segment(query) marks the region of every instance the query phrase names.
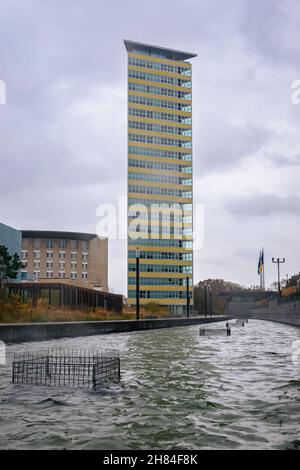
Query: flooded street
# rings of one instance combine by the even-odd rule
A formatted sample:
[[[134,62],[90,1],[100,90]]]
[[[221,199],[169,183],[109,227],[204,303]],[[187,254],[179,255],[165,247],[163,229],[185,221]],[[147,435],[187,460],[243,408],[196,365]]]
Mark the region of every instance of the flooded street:
[[[292,343],[300,338],[300,330],[291,326],[253,320],[244,328],[232,327],[232,336],[199,337],[199,326],[60,340],[7,346],[8,366],[0,366],[0,448],[5,449],[225,449],[277,449],[300,448],[300,365],[292,363]],[[60,389],[11,384],[11,363],[14,352],[27,351],[56,347],[85,348],[108,348],[119,349],[121,360],[121,383],[99,393],[76,389]]]

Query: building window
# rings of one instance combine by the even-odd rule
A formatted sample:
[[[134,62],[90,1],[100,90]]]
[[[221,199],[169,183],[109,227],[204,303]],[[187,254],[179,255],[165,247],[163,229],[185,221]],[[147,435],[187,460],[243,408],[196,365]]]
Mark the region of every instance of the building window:
[[[28,261],[27,260],[23,260],[22,263],[22,265],[23,269],[27,269],[28,265]]]
[[[54,240],[52,239],[47,239],[46,242],[46,248],[50,248],[50,249],[54,248]]]
[[[59,258],[61,259],[65,259],[66,257],[66,252],[64,251],[60,251],[59,254]]]
[[[77,273],[75,272],[71,272],[71,279],[73,280],[77,279]]]
[[[82,250],[84,251],[88,251],[89,247],[88,241],[87,240],[83,240],[82,243]]]
[[[82,253],[82,260],[84,261],[88,261],[88,253]]]
[[[66,249],[67,241],[64,239],[60,239],[59,242],[59,248],[62,249]]]
[[[47,251],[46,254],[47,258],[53,258],[53,251]]]
[[[85,271],[89,270],[88,269],[88,263],[87,262],[83,262],[82,265],[82,269]]]
[[[75,269],[73,270],[77,269],[77,262],[71,262],[71,269]]]
[[[28,256],[28,251],[26,250],[22,250],[21,255],[22,259],[29,257]]]
[[[64,271],[60,271],[59,274],[59,278],[61,279],[65,279],[65,272]]]
[[[52,279],[53,277],[53,271],[47,271],[47,277],[48,279]]]
[[[34,250],[34,258],[41,258],[41,251],[39,250]]]
[[[65,269],[65,261],[59,261],[59,268],[61,269]]]
[[[34,261],[34,268],[36,269],[40,269],[41,265],[41,262],[39,261]]]
[[[71,252],[71,259],[73,260],[77,260],[77,252]]]
[[[53,261],[47,261],[46,265],[47,263],[47,268],[51,268],[49,269],[53,268]]]
[[[88,278],[88,273],[86,272],[82,272],[82,279],[87,280]]]
[[[78,248],[78,241],[76,240],[70,240],[70,245],[71,249],[73,249],[77,250]]]
[[[34,271],[34,277],[35,279],[39,279],[40,277],[40,271]]]
[[[41,239],[37,238],[36,237],[33,241],[33,244],[34,248],[40,248],[41,246]]]

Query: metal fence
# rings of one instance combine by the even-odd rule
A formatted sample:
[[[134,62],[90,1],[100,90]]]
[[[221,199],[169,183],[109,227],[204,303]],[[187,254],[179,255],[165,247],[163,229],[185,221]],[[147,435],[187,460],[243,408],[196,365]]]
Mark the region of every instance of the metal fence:
[[[9,294],[16,294],[20,296],[23,301],[30,301],[34,307],[39,299],[43,299],[47,301],[49,305],[62,308],[69,307],[73,309],[84,308],[86,307],[95,309],[101,307],[109,311],[113,311],[117,313],[122,313],[123,303],[122,295],[86,288],[59,283],[15,283],[7,285],[6,288]]]
[[[14,355],[12,370],[12,382],[16,384],[23,384],[51,386],[60,387],[87,388],[97,390],[109,382],[120,380],[120,363],[119,352],[116,350],[96,350],[52,349],[32,352],[28,353],[19,353]]]

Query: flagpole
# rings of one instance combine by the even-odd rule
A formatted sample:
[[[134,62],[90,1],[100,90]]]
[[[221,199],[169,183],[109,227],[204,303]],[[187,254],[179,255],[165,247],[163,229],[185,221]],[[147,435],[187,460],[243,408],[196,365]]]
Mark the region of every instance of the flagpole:
[[[264,248],[262,249],[263,255],[263,267],[262,271],[263,277],[263,291],[265,291],[265,259]]]

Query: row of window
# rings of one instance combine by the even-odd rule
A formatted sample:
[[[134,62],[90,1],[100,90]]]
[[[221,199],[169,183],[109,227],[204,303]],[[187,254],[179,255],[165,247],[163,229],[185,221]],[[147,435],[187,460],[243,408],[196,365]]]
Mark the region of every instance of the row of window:
[[[191,88],[192,84],[189,78],[184,79],[165,75],[161,75],[153,74],[141,71],[133,70],[130,69],[128,72],[128,77],[130,78],[143,80],[147,81],[151,81],[159,83],[168,84],[175,86],[189,88]]]
[[[188,198],[192,198],[192,191],[186,191],[175,189],[159,187],[143,186],[142,186],[130,184],[128,186],[128,191],[131,193],[142,194],[146,194],[161,195],[179,197]]]
[[[172,240],[163,239],[159,240],[155,239],[151,240],[140,240],[139,242],[139,246],[150,247],[166,247],[175,248],[192,249],[193,243],[192,241],[188,241],[172,239]],[[128,239],[128,245],[131,246],[136,246],[136,240],[134,240]]]
[[[150,299],[186,299],[187,295],[186,291],[152,291],[140,290],[140,297],[141,299],[145,298]],[[130,290],[128,294],[131,299],[137,298],[136,297],[136,291],[134,290]]]
[[[140,285],[151,286],[187,286],[187,279],[183,278],[160,278],[144,277],[140,277]],[[134,277],[129,277],[128,280],[128,284],[131,285],[136,285],[136,278]],[[192,279],[189,279],[189,286],[192,286]]]
[[[128,174],[129,180],[136,180],[153,182],[157,182],[169,184],[173,184],[187,186],[192,186],[192,179],[188,178],[183,178],[175,176],[162,174],[148,173],[141,173],[131,172]]]
[[[54,277],[54,272],[52,271],[47,271],[46,274],[46,278],[49,279],[53,279]],[[70,275],[70,279],[74,280],[78,279],[78,273],[76,272],[71,272]],[[60,271],[58,276],[60,280],[61,279],[66,279],[66,274],[64,271]],[[39,279],[41,278],[41,274],[40,271],[34,271],[34,275],[35,279]],[[82,272],[81,275],[81,279],[86,280],[88,279],[88,273],[86,272]]]
[[[171,97],[179,99],[188,100],[190,101],[192,98],[192,96],[190,92],[182,91],[155,86],[140,84],[129,82],[128,87],[129,91],[135,91],[143,93],[155,94],[160,96],[164,96]]]
[[[149,144],[161,145],[186,148],[192,149],[192,142],[190,141],[185,141],[177,139],[173,139],[155,136],[144,135],[140,134],[131,134],[131,132],[128,136],[129,141],[137,142],[141,142]]]
[[[164,202],[152,199],[148,199],[129,197],[128,202],[129,206],[134,206],[138,204],[147,207],[155,206],[154,208],[158,207],[156,206],[162,204],[166,206],[172,207],[169,202]],[[176,207],[178,210],[187,211],[192,211],[192,204],[176,202]]]
[[[188,253],[168,252],[154,252],[140,250],[140,258],[143,259],[173,260],[182,261],[192,261],[193,257],[192,253]],[[132,250],[129,250],[128,255],[129,258],[136,258],[136,251]]]
[[[182,67],[174,64],[175,65],[160,63],[154,61],[131,57],[129,57],[128,60],[128,64],[134,66],[143,67],[143,68],[159,70],[177,74],[185,76],[191,76],[191,69],[186,67]]]
[[[171,273],[188,274],[192,274],[192,266],[186,266],[170,265],[140,264],[140,273],[146,272],[151,273],[155,272],[162,273]],[[132,263],[128,263],[128,271],[131,272],[135,272],[136,270],[136,264]]]
[[[148,239],[148,235],[153,234],[160,234],[165,236],[165,238],[172,235],[181,236],[192,236],[193,234],[191,228],[187,228],[168,226],[154,226],[150,225],[150,227],[147,225],[140,225],[135,221],[130,223],[128,230],[131,233],[130,238],[134,238],[133,233]]]
[[[128,123],[128,127],[131,129],[137,129],[146,131],[157,132],[172,134],[181,135],[189,137],[193,136],[192,135],[192,130],[183,128],[164,125],[148,123],[143,122],[139,121],[131,121],[131,119]]]
[[[156,149],[152,149],[140,147],[129,145],[128,149],[128,153],[131,154],[135,155],[155,157],[162,158],[169,158],[181,160],[186,161],[192,161],[192,154],[190,153],[186,153],[167,150]]]
[[[167,171],[171,171],[184,173],[191,174],[192,172],[192,167],[190,166],[184,166],[179,164],[167,163],[155,162],[144,160],[137,160],[129,158],[128,161],[128,167],[141,168],[154,170]]]
[[[129,220],[132,220],[132,218],[138,218],[139,220],[156,221],[166,221],[171,223],[176,222],[180,222],[184,224],[187,223],[192,223],[192,216],[185,216],[181,214],[177,214],[173,212],[165,212],[150,210],[146,212],[139,210],[132,209],[128,211]]]
[[[41,261],[34,261],[33,263],[34,269],[40,269],[42,264],[41,265]],[[46,268],[54,268],[54,261],[46,261],[45,264]],[[58,266],[59,269],[65,269],[66,267],[66,262],[64,261],[59,261]],[[70,263],[70,268],[73,269],[77,269],[77,265],[78,265],[77,261],[75,261]],[[88,263],[83,262],[81,265],[82,267],[82,269],[87,270],[88,268]],[[22,261],[23,267],[27,269],[28,263],[27,259],[26,261]]]
[[[69,240],[65,239],[54,239],[48,238],[50,239],[46,239],[46,248],[49,249],[57,248],[62,249],[66,249],[69,242],[69,245],[70,249],[75,249],[75,250],[80,248],[80,242],[82,251],[88,251],[89,247],[89,242],[86,240],[78,241],[80,240],[73,239]],[[36,248],[41,248],[42,246],[42,241],[45,239],[38,238],[34,238],[33,241],[33,246]]]
[[[178,111],[191,112],[192,110],[191,106],[192,105],[179,103],[175,101],[171,101],[156,99],[157,98],[145,97],[141,96],[129,95],[128,99],[129,103],[140,104],[140,105],[171,109],[177,110]]]
[[[33,252],[33,256],[36,260],[37,259],[41,258],[42,253],[41,250],[34,250]],[[22,260],[26,260],[28,257],[28,250],[22,250],[21,254]],[[71,260],[77,260],[78,258],[78,253],[74,251],[70,253],[70,256]],[[64,251],[59,251],[58,254],[59,259],[66,259],[66,252]],[[54,258],[54,252],[52,251],[48,251],[47,249],[46,254],[46,258]],[[88,253],[83,253],[82,252],[81,257],[83,261],[87,261],[88,259]]]
[[[133,116],[150,119],[159,120],[163,120],[176,122],[184,124],[188,124],[191,125],[193,120],[189,117],[169,113],[154,111],[146,110],[135,108],[129,108],[128,112],[129,116]]]

